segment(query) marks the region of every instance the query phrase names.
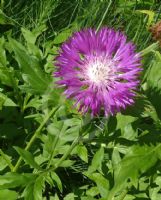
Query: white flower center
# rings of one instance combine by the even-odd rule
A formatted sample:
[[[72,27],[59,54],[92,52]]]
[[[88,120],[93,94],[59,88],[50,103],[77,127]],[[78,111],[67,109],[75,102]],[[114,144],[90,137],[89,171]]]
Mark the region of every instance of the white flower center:
[[[87,68],[85,69],[87,69],[86,73],[89,80],[97,85],[98,84],[105,83],[109,82],[109,77],[110,79],[113,74],[114,76],[114,63],[108,59],[96,58],[95,59],[88,63]]]

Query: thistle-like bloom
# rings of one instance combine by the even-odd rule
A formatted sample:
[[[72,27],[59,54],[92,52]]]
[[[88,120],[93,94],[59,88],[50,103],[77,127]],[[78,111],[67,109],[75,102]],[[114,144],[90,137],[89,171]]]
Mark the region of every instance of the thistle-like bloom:
[[[55,77],[59,77],[61,79],[56,83],[66,88],[65,93],[68,98],[74,98],[76,102],[76,105],[79,105],[79,111],[85,113],[90,111],[92,115],[98,115],[103,109],[105,116],[121,111],[119,109],[125,109],[129,105],[133,104],[134,102],[135,91],[139,83],[138,76],[141,70],[140,65],[140,55],[135,52],[135,46],[131,42],[127,42],[126,36],[122,33],[109,28],[103,28],[97,32],[93,29],[89,29],[74,33],[65,43],[63,43],[60,49],[59,55],[56,59],[56,64],[57,68],[55,73]]]

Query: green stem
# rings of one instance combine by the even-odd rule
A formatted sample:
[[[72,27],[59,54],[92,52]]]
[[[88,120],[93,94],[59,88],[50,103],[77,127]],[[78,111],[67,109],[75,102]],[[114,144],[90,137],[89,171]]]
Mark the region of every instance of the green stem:
[[[35,140],[39,135],[40,134],[42,129],[47,122],[53,114],[57,111],[58,107],[56,109],[55,106],[45,118],[44,120],[37,129],[34,134],[31,138],[27,145],[26,144],[25,150],[29,150],[29,149]],[[18,169],[22,161],[22,157],[20,156],[16,164],[12,170],[12,172],[16,172]]]
[[[79,132],[79,136],[76,138],[75,139],[70,146],[68,150],[60,159],[53,167],[49,168],[53,157],[54,155],[54,151],[59,138],[60,138],[61,131],[55,140],[54,143],[54,149],[51,155],[45,171],[46,172],[54,171],[55,170],[61,165],[63,161],[67,159],[70,155],[72,151],[79,142],[81,138],[81,140],[82,140],[84,136],[88,133],[88,129],[87,128],[84,132],[83,125],[83,123]]]
[[[12,171],[14,167],[7,156],[5,155],[1,149],[0,148],[0,153],[3,158],[6,162],[11,170]]]
[[[73,142],[66,153],[62,156],[58,162],[52,167],[46,170],[47,172],[54,171],[61,165],[64,160],[66,160],[71,153],[72,151],[79,142],[82,136],[80,134]]]
[[[100,28],[102,24],[104,19],[105,19],[107,13],[112,3],[112,0],[110,0],[110,1],[105,11],[99,24],[96,30],[97,33]]]
[[[53,150],[51,154],[47,165],[46,168],[47,170],[50,166],[52,161],[53,156],[54,158],[55,149],[59,140],[59,137],[61,132],[59,132],[58,136],[55,137],[54,142],[52,150],[53,148]]]

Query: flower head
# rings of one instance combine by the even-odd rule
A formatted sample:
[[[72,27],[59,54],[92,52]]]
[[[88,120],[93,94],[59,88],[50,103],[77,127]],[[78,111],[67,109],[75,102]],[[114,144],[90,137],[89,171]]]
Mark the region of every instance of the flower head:
[[[125,109],[127,105],[131,105],[134,101],[135,91],[138,85],[138,75],[141,69],[140,67],[140,55],[135,52],[135,46],[131,42],[127,42],[126,36],[122,33],[109,28],[103,28],[97,32],[93,29],[89,29],[74,33],[61,47],[59,55],[56,59],[56,63],[57,69],[54,76],[61,78],[57,83],[58,84],[66,87],[65,93],[68,98],[74,98],[76,102],[76,105],[79,105],[79,111],[85,112],[90,111],[94,115],[99,114],[101,110],[104,110],[105,115],[113,114],[120,111],[121,108]]]

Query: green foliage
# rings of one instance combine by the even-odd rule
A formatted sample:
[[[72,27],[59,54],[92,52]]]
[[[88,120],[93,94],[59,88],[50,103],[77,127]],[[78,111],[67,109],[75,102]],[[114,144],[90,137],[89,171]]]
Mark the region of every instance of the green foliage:
[[[46,91],[51,80],[50,77],[43,73],[43,72],[40,66],[40,60],[39,60],[33,56],[28,54],[26,49],[19,43],[16,41],[12,39],[10,39],[10,44],[15,54],[15,57],[17,61],[22,72],[22,77],[25,82],[25,84],[20,88],[24,90],[23,91],[32,93],[33,94],[42,94]]]
[[[18,196],[18,194],[14,191],[6,189],[2,189],[4,190],[0,190],[0,199],[12,200],[16,200]]]
[[[90,0],[65,1],[49,0],[40,1],[36,0],[28,1],[9,0],[0,2],[0,123],[0,199],[13,200],[72,200],[76,199],[85,200],[139,200],[144,199],[161,200],[161,135],[161,59],[160,48],[157,42],[154,43],[148,30],[151,25],[161,19],[161,6],[159,1],[144,0],[118,0],[112,1],[102,0],[98,1]],[[121,30],[127,34],[128,39],[133,41],[137,47],[137,51],[141,51],[143,71],[140,75],[141,82],[134,105],[115,116],[104,117],[100,116],[92,118],[88,114],[84,116],[77,112],[73,100],[66,100],[62,89],[55,86],[54,83],[57,79],[52,75],[55,70],[54,60],[58,53],[60,45],[71,36],[72,32],[88,27],[98,28],[102,26],[107,26]]]

